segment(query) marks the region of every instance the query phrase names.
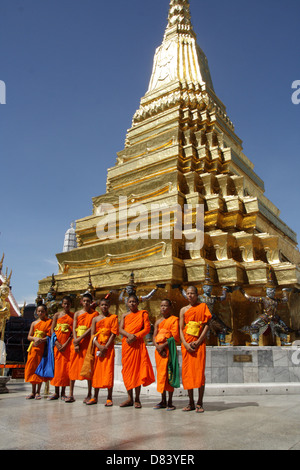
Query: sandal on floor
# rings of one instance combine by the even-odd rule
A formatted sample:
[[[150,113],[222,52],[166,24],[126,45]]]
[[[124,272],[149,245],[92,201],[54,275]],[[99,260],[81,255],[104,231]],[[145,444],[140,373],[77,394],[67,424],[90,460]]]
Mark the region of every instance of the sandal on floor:
[[[204,409],[203,409],[202,405],[196,405],[196,413],[204,413]]]
[[[42,398],[40,394],[36,393],[35,398],[34,396],[35,400],[41,400]]]
[[[35,394],[31,393],[30,395],[26,396],[26,398],[27,400],[32,399],[36,398],[35,397]]]
[[[108,399],[107,400],[104,406],[107,407],[112,407],[113,405],[113,401]]]
[[[75,398],[73,397],[66,397],[64,401],[66,402],[64,403],[71,403],[75,402]]]
[[[174,406],[168,406],[167,409],[167,411],[172,411],[176,410],[176,407]]]
[[[160,403],[158,404],[157,405],[152,408],[154,409],[163,409],[167,408],[167,406]]]
[[[97,400],[94,398],[89,399],[91,400],[85,401],[86,405],[92,405],[97,404]]]
[[[142,407],[141,403],[137,402],[134,403],[134,408],[139,409],[143,408]]]
[[[191,406],[192,405],[188,405],[181,410],[185,412],[196,410],[195,409],[195,407]]]
[[[59,399],[59,396],[56,394],[51,395],[49,398],[47,398],[48,401],[55,400]]]

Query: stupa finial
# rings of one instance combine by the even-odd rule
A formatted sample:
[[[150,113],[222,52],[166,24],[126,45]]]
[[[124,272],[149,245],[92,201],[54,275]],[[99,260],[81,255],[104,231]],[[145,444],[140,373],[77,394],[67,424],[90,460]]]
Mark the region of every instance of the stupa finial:
[[[172,27],[176,24],[187,25],[191,26],[191,21],[190,8],[189,1],[187,0],[170,0],[169,14],[168,19],[168,27]]]

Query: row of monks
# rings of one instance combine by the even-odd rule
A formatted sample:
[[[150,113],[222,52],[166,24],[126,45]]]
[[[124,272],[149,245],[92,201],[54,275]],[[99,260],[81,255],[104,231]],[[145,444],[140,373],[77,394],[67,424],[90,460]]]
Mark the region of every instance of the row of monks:
[[[162,394],[162,401],[156,406],[173,408],[172,397],[175,388],[179,387],[181,380],[184,389],[188,390],[190,399],[186,411],[193,409],[202,412],[202,402],[205,380],[205,357],[206,349],[205,340],[212,317],[207,304],[199,302],[197,288],[189,287],[185,293],[189,304],[180,311],[179,318],[172,314],[171,303],[169,299],[161,300],[160,315],[154,326],[153,341],[155,347],[156,379],[145,343],[145,338],[150,332],[149,312],[139,307],[139,300],[134,293],[127,297],[127,312],[123,314],[119,323],[117,315],[109,313],[110,304],[106,297],[100,301],[99,312],[93,308],[93,297],[88,293],[82,294],[82,309],[74,313],[71,312],[71,299],[67,296],[62,299],[62,310],[57,312],[52,319],[48,317],[46,304],[42,304],[37,307],[37,320],[32,323],[28,338],[30,342],[25,370],[25,382],[32,383],[32,391],[27,399],[41,399],[40,392],[42,383],[48,381],[55,387],[55,392],[49,399],[57,399],[60,394],[67,403],[75,402],[74,389],[75,381],[87,379],[88,391],[85,403],[89,405],[97,403],[99,389],[107,389],[107,397],[106,406],[112,406],[112,395],[114,380],[115,339],[119,334],[122,338],[122,372],[124,385],[129,395],[121,407],[131,406],[140,407],[140,392],[141,386],[147,387],[156,380],[158,392]],[[181,378],[180,376],[176,344],[181,343],[182,357]],[[198,389],[198,403],[194,404],[193,389]],[[70,393],[66,397],[66,387],[70,387]],[[167,391],[169,395],[168,403],[166,399]],[[49,350],[45,354],[45,346]]]

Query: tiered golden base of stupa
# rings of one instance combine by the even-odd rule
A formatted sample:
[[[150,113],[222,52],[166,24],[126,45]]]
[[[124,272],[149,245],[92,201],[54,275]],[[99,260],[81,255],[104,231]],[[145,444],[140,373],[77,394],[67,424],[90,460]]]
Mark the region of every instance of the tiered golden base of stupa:
[[[270,266],[278,287],[300,287],[300,256],[295,233],[281,221],[279,211],[264,195],[264,184],[253,170],[253,165],[243,153],[241,140],[237,137],[224,105],[214,93],[206,58],[196,42],[190,21],[188,1],[170,1],[169,22],[162,45],[157,49],[149,88],[134,116],[131,129],[127,133],[124,150],[118,153],[116,165],[108,170],[106,193],[93,199],[93,214],[76,222],[78,248],[58,255],[59,272],[55,277],[59,297],[66,293],[79,294],[88,289],[89,275],[97,298],[112,290],[112,310],[123,312],[126,306],[118,300],[119,291],[126,286],[133,271],[138,295],[145,295],[158,284],[166,284],[143,306],[149,309],[152,321],[158,316],[160,299],[168,297],[174,301],[176,314],[186,302],[176,285],[186,286],[193,284],[202,289],[208,263],[216,294],[220,293],[222,286],[242,286],[252,295],[264,295]],[[161,208],[178,207],[204,205],[204,244],[187,251],[186,242],[196,228],[195,224],[187,228],[183,226],[183,239],[174,238],[174,226],[178,220],[178,214],[170,214],[170,238],[164,236],[168,223],[162,216],[154,223],[150,213],[154,203]],[[216,310],[226,324],[233,329],[232,344],[245,344],[246,336],[238,330],[243,326],[250,324],[260,308],[246,301],[239,291],[233,291],[225,301],[216,305]],[[291,294],[289,305],[281,308],[280,314],[286,323],[296,329],[300,328],[300,306],[297,294]],[[106,240],[99,238],[99,226],[105,225],[104,221],[115,226],[113,236]],[[52,277],[40,280],[39,295],[43,297],[50,291]],[[138,237],[132,237],[133,227]],[[210,341],[213,345],[215,340],[211,336]]]

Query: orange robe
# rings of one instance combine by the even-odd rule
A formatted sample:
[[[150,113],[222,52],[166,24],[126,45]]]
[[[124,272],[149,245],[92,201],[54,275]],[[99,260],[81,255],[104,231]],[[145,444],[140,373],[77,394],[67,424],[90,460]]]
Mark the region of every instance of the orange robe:
[[[135,313],[132,312],[126,315],[124,319],[124,328],[128,333],[133,334],[138,338],[134,343],[130,344],[126,342],[126,337],[122,337],[122,373],[125,387],[128,391],[141,385],[147,386],[154,382],[155,378],[152,366],[144,340],[144,338],[150,331],[151,327],[147,310],[141,310]]]
[[[59,387],[64,387],[69,386],[70,379],[69,378],[70,354],[72,341],[70,341],[66,347],[63,352],[59,351],[54,345],[54,376],[50,383],[52,386]],[[57,340],[61,345],[65,344],[68,339],[72,334],[73,320],[73,316],[66,314],[57,320],[55,332]]]
[[[205,373],[206,351],[206,344],[205,340],[194,353],[188,353],[183,343],[181,346],[182,354],[182,383],[185,390],[190,390],[195,388],[199,388],[205,384]],[[184,315],[184,322],[185,326],[183,330],[184,336],[187,343],[190,343],[197,340],[200,336],[194,336],[187,333],[188,325],[190,321],[202,323],[200,327],[200,335],[206,323],[210,320],[211,314],[206,304],[205,303],[201,303],[188,309]]]
[[[29,347],[30,348],[28,353],[27,360],[25,368],[25,373],[24,378],[25,382],[29,382],[33,384],[39,384],[43,382],[46,382],[50,379],[48,378],[41,377],[35,374],[35,371],[40,363],[41,359],[42,359],[46,342],[36,346],[32,342]],[[51,318],[46,320],[40,320],[34,327],[32,336],[45,337],[51,335],[51,326],[52,322]]]
[[[95,347],[95,358],[93,375],[92,382],[92,386],[95,388],[107,388],[109,389],[113,387],[114,379],[114,360],[115,356],[114,343],[112,343],[109,347],[104,357],[97,356],[98,348]],[[102,345],[106,344],[111,334],[118,335],[118,319],[117,315],[111,314],[97,322],[96,327],[95,335],[97,335],[97,341]]]
[[[71,350],[70,361],[69,376],[70,380],[85,380],[86,378],[80,375],[81,370],[87,350],[89,345],[90,339],[90,335],[87,335],[79,344],[80,348],[80,352],[75,352],[74,345],[72,341]],[[76,328],[77,332],[77,337],[81,336],[80,330],[84,332],[85,329],[89,329],[91,326],[93,318],[100,315],[97,311],[92,311],[91,313],[85,312],[78,315]]]
[[[158,328],[157,335],[154,340],[159,344],[165,343],[167,339],[173,336],[176,342],[180,342],[179,333],[179,320],[177,316],[171,315],[169,318],[165,319],[159,323]],[[163,358],[155,349],[155,355],[157,374],[157,391],[162,394],[165,391],[174,391],[174,388],[169,384],[168,377],[168,368],[169,352],[168,347],[164,349],[166,350],[167,356]]]

